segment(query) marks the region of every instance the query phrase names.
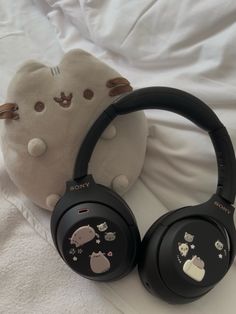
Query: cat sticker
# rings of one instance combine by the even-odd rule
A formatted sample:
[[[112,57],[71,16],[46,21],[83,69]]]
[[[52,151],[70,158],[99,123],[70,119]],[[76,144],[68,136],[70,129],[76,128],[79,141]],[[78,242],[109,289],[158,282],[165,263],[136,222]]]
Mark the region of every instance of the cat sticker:
[[[178,243],[178,248],[181,255],[182,256],[186,257],[187,254],[189,250],[189,247],[187,243]]]
[[[215,246],[217,250],[222,250],[224,246],[223,247],[223,243],[218,240],[215,242]]]
[[[195,235],[192,235],[187,232],[185,232],[184,239],[186,242],[193,242],[194,236]]]
[[[103,232],[107,230],[108,228],[108,227],[106,222],[103,223],[99,225],[97,225],[98,230],[101,232]]]
[[[93,252],[91,256],[90,257],[90,267],[93,273],[97,273],[98,274],[103,273],[109,270],[111,266],[109,261],[105,255],[100,251],[97,253]]]
[[[106,232],[104,237],[106,241],[114,241],[116,238],[116,232]]]
[[[98,235],[96,234],[94,229],[88,225],[87,226],[83,226],[79,228],[73,233],[71,238],[70,239],[70,243],[75,245],[76,247],[76,248],[81,246],[89,242],[95,238],[96,235],[98,238]]]
[[[194,280],[199,282],[202,281],[205,275],[205,268],[204,270],[205,265],[204,261],[195,255],[191,260],[187,260],[184,265],[183,268],[184,273]]]

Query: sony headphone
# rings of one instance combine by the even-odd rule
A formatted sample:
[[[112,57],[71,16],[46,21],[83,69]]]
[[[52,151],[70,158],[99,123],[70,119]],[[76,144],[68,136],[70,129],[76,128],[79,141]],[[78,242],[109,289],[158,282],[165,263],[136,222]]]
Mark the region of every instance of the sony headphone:
[[[51,231],[55,246],[62,258],[75,272],[88,279],[107,282],[118,279],[128,274],[138,262],[138,270],[142,282],[149,292],[160,297],[170,303],[186,303],[194,301],[208,292],[223,278],[228,271],[234,259],[236,246],[236,232],[233,219],[234,209],[232,205],[235,199],[236,187],[236,165],[233,147],[226,129],[215,114],[207,105],[197,98],[183,91],[166,87],[149,87],[134,91],[113,102],[99,117],[90,129],[82,144],[76,160],[73,180],[66,182],[66,192],[56,205],[51,218]],[[209,133],[212,142],[215,150],[218,167],[218,179],[217,190],[209,200],[199,205],[184,207],[167,213],[154,222],[147,232],[142,242],[134,215],[125,201],[116,193],[109,188],[94,182],[92,175],[88,175],[88,164],[95,146],[102,133],[115,117],[144,109],[161,109],[171,111],[184,116]]]

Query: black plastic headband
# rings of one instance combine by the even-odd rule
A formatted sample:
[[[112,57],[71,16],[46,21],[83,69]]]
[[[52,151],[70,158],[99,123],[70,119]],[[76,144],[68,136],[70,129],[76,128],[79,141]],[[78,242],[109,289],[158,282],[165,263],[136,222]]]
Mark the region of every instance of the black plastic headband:
[[[74,172],[74,178],[77,179],[87,175],[89,161],[96,144],[101,135],[114,118],[118,116],[140,110],[149,109],[159,109],[171,111],[187,118],[203,129],[208,132],[214,146],[218,167],[218,175],[217,194],[230,203],[234,203],[236,191],[236,164],[234,150],[230,138],[226,129],[212,110],[203,102],[194,96],[181,90],[165,87],[149,87],[134,91],[119,99],[113,103],[100,115],[91,128],[83,141],[76,160]]]

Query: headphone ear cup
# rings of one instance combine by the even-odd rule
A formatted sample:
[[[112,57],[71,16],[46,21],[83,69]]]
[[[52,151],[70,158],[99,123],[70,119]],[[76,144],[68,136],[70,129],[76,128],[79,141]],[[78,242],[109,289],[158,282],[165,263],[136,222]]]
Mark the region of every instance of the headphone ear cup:
[[[158,227],[162,227],[162,222],[165,218],[173,213],[174,212],[170,211],[160,216],[149,228],[146,232],[142,241],[141,247],[144,248],[146,244],[152,236],[154,231],[155,232],[160,228]],[[144,257],[144,255],[143,253],[139,260],[140,261],[142,261],[142,257]]]
[[[104,191],[108,195],[112,197],[122,204],[122,206],[117,207],[117,209],[120,213],[121,215],[125,217],[125,219],[130,221],[129,223],[137,226],[137,222],[135,217],[132,211],[129,206],[125,201],[118,193],[113,190],[112,189],[100,184],[95,184]]]
[[[72,202],[72,195],[69,193],[64,195],[64,201],[55,208],[60,213],[60,217],[55,213],[51,223],[54,242],[63,260],[76,272],[82,276],[92,280],[107,281],[119,279],[129,273],[137,263],[137,255],[141,241],[137,225],[135,220],[127,204],[113,192],[102,186],[96,184],[91,188],[77,193]],[[63,209],[59,207],[64,204],[68,205]]]
[[[229,269],[230,261],[230,256],[227,238],[225,234],[214,221],[207,220],[202,217],[186,216],[180,219],[181,208],[177,211],[171,212],[154,223],[147,232],[141,246],[142,255],[139,261],[139,274],[142,282],[149,292],[160,297],[170,303],[186,303],[194,301],[212,289],[224,276]]]
[[[145,288],[152,294],[160,297],[166,301],[170,303],[183,303],[182,300],[180,301],[178,296],[167,287],[164,283],[162,279],[158,265],[158,258],[159,248],[164,234],[167,228],[162,224],[165,218],[173,214],[173,211],[170,211],[157,219],[150,227],[147,231],[141,243],[140,252],[142,252],[139,257],[138,266],[138,271],[140,279]]]

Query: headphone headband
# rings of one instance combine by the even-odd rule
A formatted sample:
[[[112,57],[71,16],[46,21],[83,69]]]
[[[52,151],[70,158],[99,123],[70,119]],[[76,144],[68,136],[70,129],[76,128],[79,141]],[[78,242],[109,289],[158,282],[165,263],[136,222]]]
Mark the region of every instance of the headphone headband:
[[[90,129],[81,146],[76,161],[74,171],[74,178],[77,179],[87,175],[89,161],[96,144],[101,135],[114,118],[120,115],[127,114],[136,111],[147,109],[160,109],[170,111],[178,114],[190,120],[204,130],[208,132],[213,144],[215,150],[218,168],[218,181],[216,193],[230,203],[234,203],[236,191],[236,166],[234,150],[230,138],[226,129],[212,110],[203,102],[194,96],[181,90],[165,87],[150,87],[137,90],[130,93],[112,103],[98,118]]]

